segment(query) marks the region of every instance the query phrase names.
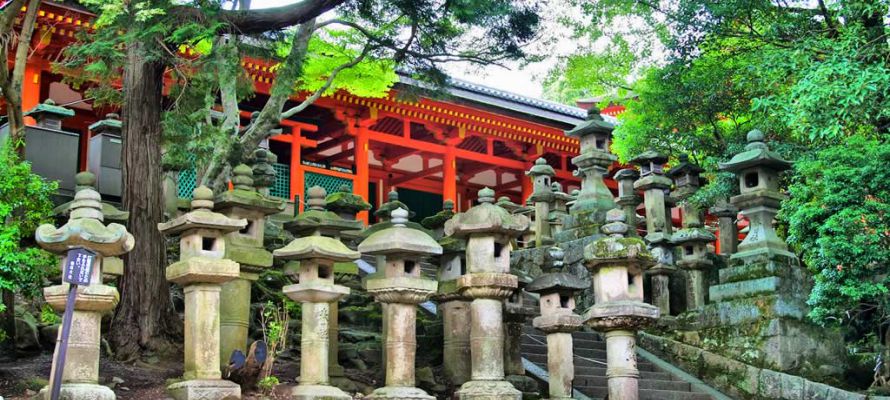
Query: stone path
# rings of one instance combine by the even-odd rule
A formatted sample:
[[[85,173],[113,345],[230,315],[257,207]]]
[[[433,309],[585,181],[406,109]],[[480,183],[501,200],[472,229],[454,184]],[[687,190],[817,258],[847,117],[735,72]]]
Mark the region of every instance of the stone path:
[[[593,399],[602,399],[607,395],[606,360],[606,346],[599,334],[592,332],[577,332],[572,335],[574,339],[575,371],[574,388]],[[690,384],[659,368],[647,360],[638,359],[638,367],[641,373],[640,386],[640,400],[714,400],[710,395],[693,392]],[[527,324],[524,329],[522,341],[523,356],[543,369],[547,369],[547,355],[546,337]]]

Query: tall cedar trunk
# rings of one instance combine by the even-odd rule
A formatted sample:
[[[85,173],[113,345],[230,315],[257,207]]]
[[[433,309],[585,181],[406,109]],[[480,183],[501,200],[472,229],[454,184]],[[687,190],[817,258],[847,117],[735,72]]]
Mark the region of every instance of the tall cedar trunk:
[[[123,205],[130,214],[129,229],[136,239],[135,248],[127,255],[124,273],[119,284],[121,299],[112,323],[111,340],[119,359],[135,359],[145,350],[165,353],[173,349],[174,340],[181,336],[181,323],[172,305],[168,284],[165,278],[165,240],[156,227],[163,221],[164,211],[161,160],[161,136],[162,88],[164,65],[157,61],[147,62],[143,52],[147,42],[129,45],[124,76],[122,169],[123,173]]]
[[[16,358],[15,335],[16,337],[15,321],[14,302],[15,296],[14,292],[7,290],[0,290],[2,301],[6,308],[0,316],[0,329],[6,334],[6,339],[0,342],[0,359],[7,360]]]

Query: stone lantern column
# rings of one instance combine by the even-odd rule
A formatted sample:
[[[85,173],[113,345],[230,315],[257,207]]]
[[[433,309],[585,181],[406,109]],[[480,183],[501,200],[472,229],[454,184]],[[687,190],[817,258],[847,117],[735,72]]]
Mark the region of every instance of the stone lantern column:
[[[247,346],[252,282],[257,280],[263,270],[272,266],[272,254],[263,248],[266,216],[282,212],[284,208],[283,201],[273,199],[260,193],[255,189],[252,169],[243,163],[233,169],[233,180],[234,190],[223,192],[215,198],[215,210],[231,218],[247,220],[247,225],[244,229],[227,233],[224,237],[225,243],[225,258],[240,263],[240,277],[222,284],[220,302],[220,365],[223,369],[228,365],[234,351],[247,352]]]
[[[521,391],[524,399],[538,399],[538,385],[536,381],[525,374],[525,368],[522,362],[522,352],[521,343],[523,327],[531,314],[525,307],[524,300],[524,289],[531,280],[525,273],[518,271],[510,272],[518,277],[518,286],[506,300],[504,306],[504,322],[505,326],[504,353],[505,357],[504,361],[505,379],[517,389]]]
[[[558,235],[563,230],[565,219],[568,215],[567,203],[574,200],[574,198],[563,191],[562,185],[558,182],[551,182],[551,191],[553,194],[553,205],[549,219],[552,226],[551,229],[554,235]]]
[[[688,200],[702,185],[700,174],[704,170],[697,165],[689,162],[687,154],[680,154],[679,159],[680,163],[671,169],[668,174],[672,177],[675,183],[674,197],[684,202],[682,207],[683,213],[683,227],[672,235],[672,240],[681,250],[681,259],[676,263],[687,273],[686,286],[687,310],[701,310],[705,304],[705,296],[708,289],[705,277],[706,270],[713,266],[713,262],[708,258],[707,244],[716,240],[715,236],[704,227],[704,217],[702,209]]]
[[[512,215],[502,208],[494,205],[494,191],[486,188],[479,191],[480,204],[454,217],[446,223],[445,232],[455,237],[467,239],[467,274],[460,277],[457,283],[461,294],[472,299],[470,310],[471,331],[470,335],[471,355],[471,381],[465,383],[457,393],[461,400],[495,400],[520,399],[522,394],[504,379],[504,346],[503,305],[504,299],[510,296],[518,285],[516,276],[509,274],[509,265],[512,240],[527,231],[529,222],[525,216]]]
[[[547,334],[549,389],[549,399],[572,399],[572,384],[574,377],[574,360],[572,332],[577,331],[582,325],[582,318],[574,313],[575,303],[574,294],[585,289],[587,285],[578,277],[564,270],[563,259],[564,254],[562,249],[553,246],[549,251],[550,262],[544,273],[529,284],[526,290],[540,295],[540,315],[533,320],[533,326]]]
[[[576,239],[589,236],[597,233],[605,218],[605,213],[616,206],[612,193],[606,186],[603,178],[608,168],[617,158],[610,153],[611,134],[614,128],[613,124],[605,120],[597,107],[588,110],[587,120],[564,134],[580,139],[580,155],[573,158],[572,163],[578,167],[577,174],[582,176],[581,189],[575,201],[570,210],[571,214],[567,217],[563,227],[563,231],[557,239],[560,241]]]
[[[180,259],[166,268],[166,279],[182,286],[185,294],[185,314],[184,345],[185,353],[183,381],[169,385],[166,390],[175,400],[214,399],[241,398],[240,385],[221,379],[220,360],[220,300],[221,284],[238,278],[240,274],[238,263],[223,258],[226,253],[226,242],[223,236],[227,233],[244,229],[249,223],[244,219],[234,219],[212,211],[214,204],[212,191],[203,185],[194,190],[191,211],[165,223],[159,224],[158,229],[166,235],[180,235]]]
[[[416,307],[436,292],[438,282],[421,277],[420,263],[423,257],[442,254],[442,248],[435,240],[423,232],[406,227],[408,211],[399,207],[391,213],[392,227],[375,232],[359,244],[358,249],[361,253],[386,256],[383,278],[369,278],[365,283],[366,290],[379,302],[387,304],[384,310],[384,322],[387,326],[388,334],[385,339],[386,363],[386,386],[375,390],[368,398],[373,399],[435,399],[422,390],[415,387],[416,327]]]
[[[584,315],[587,325],[598,331],[605,332],[607,352],[608,399],[613,400],[637,400],[639,396],[638,384],[639,372],[637,368],[635,348],[635,331],[653,323],[659,316],[659,309],[643,302],[643,270],[654,263],[642,240],[626,236],[631,227],[626,224],[623,210],[615,209],[607,214],[607,223],[602,230],[607,236],[586,246],[584,252],[587,267],[592,275],[595,303]]]
[[[352,399],[352,397],[336,387],[330,386],[329,371],[330,353],[329,314],[330,304],[349,294],[349,288],[334,283],[334,264],[338,262],[353,262],[361,256],[358,252],[350,249],[336,238],[337,233],[354,226],[355,221],[346,221],[324,208],[326,194],[323,188],[317,186],[307,190],[307,203],[309,210],[303,213],[285,227],[299,237],[284,247],[273,252],[276,258],[286,261],[299,261],[298,283],[283,287],[284,294],[295,301],[300,302],[302,307],[301,364],[299,383],[293,390],[292,395],[295,399],[318,400]]]
[[[634,188],[634,183],[640,176],[639,172],[635,169],[631,168],[625,168],[616,172],[613,177],[618,182],[618,197],[615,203],[624,210],[628,225],[633,228],[627,233],[631,236],[638,236],[636,227],[639,225],[639,222],[636,210],[642,199],[636,192]]]
[[[540,247],[554,243],[553,242],[552,232],[549,218],[553,194],[551,190],[551,180],[555,173],[554,169],[548,165],[544,158],[538,158],[535,163],[526,174],[532,180],[533,186],[533,192],[529,198],[530,201],[534,203],[535,216],[534,220],[535,240],[535,246]]]
[[[443,368],[446,381],[453,387],[459,387],[470,379],[471,360],[470,355],[470,316],[469,312],[470,300],[461,295],[457,286],[457,281],[466,271],[466,262],[465,258],[466,240],[449,236],[442,236],[438,242],[444,250],[439,259],[439,266],[437,274],[438,290],[434,297],[438,304],[438,308],[443,320]],[[433,216],[425,218],[422,222],[425,227],[444,235],[444,224],[455,215],[452,201],[446,200],[443,206],[443,210]]]
[[[647,233],[645,240],[652,250],[652,254],[656,260],[656,265],[647,271],[651,278],[652,303],[659,308],[662,316],[670,316],[670,300],[669,277],[676,270],[673,253],[671,217],[666,206],[666,198],[672,185],[672,180],[664,176],[663,166],[667,161],[667,157],[653,151],[647,151],[629,161],[641,167],[641,178],[634,183],[634,189],[644,191]]]
[[[738,232],[737,218],[739,209],[725,201],[720,202],[709,209],[710,214],[718,217],[719,250],[721,256],[729,257],[737,251],[739,230]]]
[[[82,185],[75,194],[67,223],[59,228],[49,224],[41,225],[35,232],[36,241],[45,250],[62,256],[61,269],[67,264],[67,251],[74,247],[83,247],[95,253],[89,285],[77,288],[66,359],[61,384],[60,399],[69,400],[88,399],[115,400],[115,393],[107,387],[98,384],[101,326],[102,315],[113,310],[118,303],[119,293],[114,287],[103,284],[102,279],[105,258],[115,257],[129,252],[135,245],[134,239],[124,226],[116,223],[105,225],[100,194],[91,186]],[[56,312],[64,312],[70,285],[65,283],[44,288],[44,299]],[[77,175],[78,184],[95,180],[91,173],[85,172]],[[42,389],[40,398],[49,400],[51,388],[47,386]],[[54,376],[58,365],[53,364],[50,376]],[[54,351],[59,351],[58,345]]]

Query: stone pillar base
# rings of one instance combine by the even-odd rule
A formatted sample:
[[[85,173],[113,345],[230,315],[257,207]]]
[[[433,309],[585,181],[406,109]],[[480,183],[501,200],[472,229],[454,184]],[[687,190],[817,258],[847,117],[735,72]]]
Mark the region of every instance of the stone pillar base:
[[[412,387],[383,387],[375,390],[365,398],[367,399],[380,400],[435,400],[435,397],[429,395],[421,389]]]
[[[522,400],[522,393],[512,386],[509,382],[503,381],[471,381],[464,384],[457,393],[459,400]]]
[[[77,383],[61,384],[60,396],[59,400],[115,400],[116,396],[114,392],[106,386],[95,384]],[[40,390],[37,399],[48,400],[51,398],[51,386],[46,386]]]
[[[189,380],[172,384],[167,387],[168,394],[176,400],[236,400],[241,399],[241,389],[239,385],[226,380]]]
[[[518,390],[522,393],[522,400],[536,400],[541,398],[537,381],[528,376],[522,375],[507,375],[505,379],[515,387]]]
[[[301,385],[295,386],[291,393],[293,400],[353,400],[352,396],[347,394],[340,389],[332,386],[320,385]]]

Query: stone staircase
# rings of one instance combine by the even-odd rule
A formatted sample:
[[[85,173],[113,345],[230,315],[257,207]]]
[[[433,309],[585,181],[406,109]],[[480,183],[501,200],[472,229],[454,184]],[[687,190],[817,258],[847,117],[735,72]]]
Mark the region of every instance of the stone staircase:
[[[576,390],[593,399],[603,399],[608,394],[606,372],[606,344],[599,334],[592,332],[574,332],[575,373],[574,386]],[[638,356],[638,366],[641,376],[639,384],[640,392],[639,400],[715,400],[711,395],[693,391],[692,385],[671,373],[661,369],[654,364]],[[546,371],[547,367],[547,355],[546,336],[532,327],[530,323],[523,328],[522,347],[523,357]],[[544,392],[547,387],[541,387]]]

